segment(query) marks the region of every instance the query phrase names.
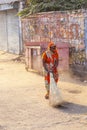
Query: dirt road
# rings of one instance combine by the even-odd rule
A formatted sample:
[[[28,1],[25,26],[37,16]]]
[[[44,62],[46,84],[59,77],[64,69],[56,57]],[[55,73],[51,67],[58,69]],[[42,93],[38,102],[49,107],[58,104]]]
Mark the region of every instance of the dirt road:
[[[58,85],[62,93],[63,97],[66,102],[65,107],[59,108],[52,108],[49,104],[49,100],[45,100],[44,96],[45,92],[44,83],[44,78],[41,76],[34,73],[28,72],[25,69],[25,65],[22,63],[15,62],[3,60],[2,56],[1,58],[0,65],[0,130],[69,130],[87,130],[87,83],[85,82],[80,82],[77,77],[77,79],[73,77],[73,78],[68,74],[60,74],[60,79]]]

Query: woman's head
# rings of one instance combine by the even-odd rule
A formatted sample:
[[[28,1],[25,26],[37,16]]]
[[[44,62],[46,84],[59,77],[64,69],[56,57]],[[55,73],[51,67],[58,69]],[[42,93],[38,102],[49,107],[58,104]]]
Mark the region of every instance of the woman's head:
[[[50,51],[55,52],[56,48],[56,47],[55,43],[51,42],[48,44],[48,49],[49,47]]]

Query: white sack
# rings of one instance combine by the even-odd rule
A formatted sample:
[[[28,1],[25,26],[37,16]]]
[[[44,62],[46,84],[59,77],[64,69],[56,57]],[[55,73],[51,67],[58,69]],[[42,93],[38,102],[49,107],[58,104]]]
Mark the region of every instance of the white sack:
[[[54,74],[50,73],[50,89],[49,102],[51,106],[57,106],[62,104],[63,103],[63,99],[59,89],[53,77],[53,75]]]

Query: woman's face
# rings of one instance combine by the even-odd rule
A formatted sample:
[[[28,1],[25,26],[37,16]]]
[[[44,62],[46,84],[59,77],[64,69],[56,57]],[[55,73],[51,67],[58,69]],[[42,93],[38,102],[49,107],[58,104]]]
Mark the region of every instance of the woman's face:
[[[56,46],[54,45],[50,47],[50,50],[53,52],[55,52],[56,48]]]

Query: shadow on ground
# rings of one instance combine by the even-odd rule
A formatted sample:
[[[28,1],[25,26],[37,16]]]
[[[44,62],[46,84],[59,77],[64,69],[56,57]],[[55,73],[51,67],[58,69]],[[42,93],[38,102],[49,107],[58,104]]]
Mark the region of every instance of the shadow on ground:
[[[55,108],[59,110],[59,109],[64,112],[71,114],[87,114],[87,106],[73,103],[67,102],[66,102],[61,106],[56,106]]]

